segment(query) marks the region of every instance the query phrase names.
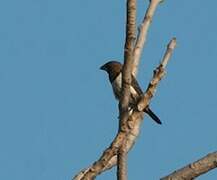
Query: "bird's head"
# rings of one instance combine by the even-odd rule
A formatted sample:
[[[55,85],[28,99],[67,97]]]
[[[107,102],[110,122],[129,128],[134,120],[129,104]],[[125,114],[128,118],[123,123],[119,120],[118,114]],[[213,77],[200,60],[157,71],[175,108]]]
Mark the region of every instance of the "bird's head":
[[[106,63],[100,67],[100,69],[106,71],[108,73],[110,81],[112,82],[117,76],[121,73],[122,65],[120,62],[114,61],[110,61]]]
[[[120,62],[116,61],[110,61],[106,63],[100,67],[100,69],[106,71],[108,73],[109,73],[113,70],[115,69],[117,71],[121,71],[122,65]]]

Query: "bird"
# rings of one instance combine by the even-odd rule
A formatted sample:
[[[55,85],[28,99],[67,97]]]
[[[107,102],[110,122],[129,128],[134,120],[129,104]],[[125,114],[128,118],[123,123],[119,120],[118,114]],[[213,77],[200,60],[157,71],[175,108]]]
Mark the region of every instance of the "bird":
[[[122,85],[122,69],[123,65],[120,62],[116,61],[109,61],[100,67],[100,69],[106,71],[108,75],[110,83],[111,83],[114,95],[117,100],[120,100],[122,91],[121,87]],[[134,104],[134,106],[135,106],[140,97],[143,93],[143,92],[138,83],[135,77],[132,74],[131,78],[130,93],[129,107],[132,109]],[[161,124],[163,124],[162,123],[158,117],[150,108],[148,105],[144,110],[144,112],[148,114],[156,123]]]

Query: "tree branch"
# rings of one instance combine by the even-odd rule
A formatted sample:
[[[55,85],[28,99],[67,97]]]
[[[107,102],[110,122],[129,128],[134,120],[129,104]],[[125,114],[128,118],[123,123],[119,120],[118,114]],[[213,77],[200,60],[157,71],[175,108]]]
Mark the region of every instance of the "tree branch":
[[[143,96],[140,100],[138,104],[137,103],[137,107],[139,111],[143,111],[148,104],[149,104],[152,97],[153,97],[156,90],[156,88],[159,82],[165,74],[165,68],[171,56],[173,51],[176,46],[176,38],[173,38],[169,43],[167,46],[167,49],[165,54],[159,66],[155,69],[153,78],[149,84],[145,94]]]
[[[127,0],[127,10],[126,37],[124,53],[124,62],[122,72],[122,90],[121,97],[119,105],[119,115],[120,119],[119,124],[119,131],[127,131],[126,135],[128,131],[126,124],[129,114],[128,109],[129,109],[130,89],[132,72],[133,58],[133,53],[135,37],[136,29],[136,0]],[[118,151],[118,159],[117,176],[119,180],[126,180],[127,178],[127,161],[126,136],[123,142]]]
[[[151,23],[153,18],[154,13],[159,3],[160,3],[164,0],[150,0],[150,3],[145,15],[143,21],[140,26],[138,30],[139,30],[137,37],[136,42],[134,49],[133,55],[134,57],[134,62],[132,71],[132,75],[133,74],[135,78],[136,77],[138,69],[138,67],[140,59],[144,46],[145,43],[147,38],[147,34]]]
[[[117,156],[118,150],[122,144],[126,137],[127,137],[127,151],[129,151],[132,146],[133,146],[136,139],[138,137],[140,126],[144,116],[144,112],[135,110],[129,117],[126,124],[127,124],[127,128],[129,128],[129,133],[126,133],[126,131],[119,131],[117,135],[110,146],[110,147],[105,150],[99,160],[93,163],[93,165],[86,169],[85,169],[78,174],[74,177],[74,180],[91,180],[95,178],[96,176],[104,171],[109,169],[116,165],[117,161]],[[172,56],[165,55],[169,52],[172,53],[172,50],[175,48],[176,42],[175,38],[173,38],[167,47],[167,50],[161,63],[156,70],[158,72],[155,72],[153,78],[149,84],[148,88],[147,88],[146,92],[139,102],[142,105],[136,107],[139,109],[139,108],[143,110],[149,103],[153,95],[148,95],[153,93],[157,87],[158,84],[162,78],[165,73],[164,71],[165,71],[162,64],[167,64],[165,63],[169,61],[164,59],[166,58],[165,57],[169,58]]]
[[[217,167],[217,152],[213,152],[215,153],[211,153],[201,159],[186,166],[180,169],[165,177],[161,178],[161,180],[191,180],[213,169]]]

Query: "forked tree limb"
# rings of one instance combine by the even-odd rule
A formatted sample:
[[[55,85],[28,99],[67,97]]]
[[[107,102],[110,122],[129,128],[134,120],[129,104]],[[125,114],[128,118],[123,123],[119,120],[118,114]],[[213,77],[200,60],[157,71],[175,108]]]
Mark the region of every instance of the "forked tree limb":
[[[115,138],[109,147],[105,150],[100,158],[89,167],[85,169],[84,169],[76,175],[73,179],[76,180],[91,180],[104,171],[105,171],[113,167],[117,162],[117,153],[119,148],[123,141],[126,136],[126,135],[124,132],[120,131]],[[134,130],[136,134],[132,134],[131,131],[127,137],[127,150],[128,150],[132,147],[135,140],[138,135],[140,126],[140,122],[139,119],[142,120],[143,118],[142,113],[140,112],[135,112],[128,118],[130,119],[128,125],[129,126]]]
[[[217,168],[217,151],[212,153],[211,153],[201,159],[186,166],[178,170],[177,170],[169,175],[165,177],[161,178],[161,180],[191,180],[211,170],[215,168]]]
[[[126,37],[124,51],[124,62],[122,72],[122,91],[120,100],[119,105],[119,131],[128,131],[127,124],[126,124],[128,119],[129,113],[128,109],[129,105],[130,95],[130,87],[131,83],[133,59],[133,55],[134,43],[136,35],[136,7],[137,1],[135,0],[127,0],[126,11],[127,22],[126,23]],[[120,180],[126,180],[127,178],[127,147],[126,136],[123,141],[121,146],[119,148],[117,158],[118,156],[117,171],[117,179]]]
[[[78,174],[74,177],[74,180],[91,180],[104,171],[111,168],[112,167],[117,164],[117,154],[118,150],[122,144],[123,140],[125,139],[127,134],[127,151],[129,151],[132,147],[135,141],[138,136],[141,122],[142,122],[144,113],[140,111],[135,110],[129,117],[127,121],[127,128],[129,128],[129,133],[123,132],[124,131],[119,131],[117,135],[111,144],[110,147],[105,150],[99,160],[96,161],[93,165],[86,169],[85,169]],[[162,78],[165,73],[165,68],[166,67],[162,67],[162,63],[165,62],[165,57],[171,57],[169,56],[164,55],[162,62],[156,69],[157,72],[155,72],[151,81],[144,95],[139,102],[143,102],[140,107],[142,110],[148,105],[156,89],[158,84]],[[175,47],[171,49],[170,50],[171,46],[171,44],[175,45],[177,41],[173,38],[167,47],[166,54],[169,50],[171,54],[173,52],[171,51],[176,47],[174,46],[171,47]],[[143,103],[145,99],[148,103]],[[152,94],[151,96],[148,94]],[[166,66],[167,62],[165,65]]]
[[[139,133],[140,125],[142,121],[144,116],[144,112],[135,110],[127,119],[126,123],[120,128],[118,133],[113,141],[110,146],[105,150],[100,158],[89,167],[85,169],[79,173],[74,177],[74,180],[91,180],[104,171],[111,168],[117,164],[117,157],[118,151],[122,145],[125,140],[126,146],[127,153],[133,145]],[[143,48],[146,37],[141,37],[146,35],[153,15],[157,6],[163,0],[150,0],[150,4],[143,22],[140,29],[140,32],[137,38],[137,46],[132,48],[132,43],[134,38],[132,34],[130,36],[130,51],[125,52],[126,54],[133,51],[133,55],[129,56],[128,55],[128,59],[136,58],[140,59],[142,48]],[[125,70],[127,75],[132,74],[128,72],[136,72],[139,61],[138,59],[137,62],[133,61],[133,66],[131,61],[127,61],[124,66],[127,66]],[[129,85],[128,78],[125,84]],[[132,16],[132,20],[136,17]],[[147,90],[148,93],[150,86]],[[155,79],[158,76],[154,76]],[[158,86],[155,84],[155,88]],[[133,24],[131,28],[133,29]],[[160,80],[162,78],[158,78]],[[129,62],[129,68],[128,64]],[[151,89],[154,90],[154,88]],[[136,12],[132,13],[133,14]]]

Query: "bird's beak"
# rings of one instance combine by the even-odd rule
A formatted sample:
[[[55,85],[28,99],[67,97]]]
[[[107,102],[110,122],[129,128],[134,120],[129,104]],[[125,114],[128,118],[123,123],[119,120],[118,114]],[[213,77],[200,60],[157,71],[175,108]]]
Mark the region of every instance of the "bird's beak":
[[[100,70],[106,70],[105,64],[104,66],[103,64],[100,68]]]

